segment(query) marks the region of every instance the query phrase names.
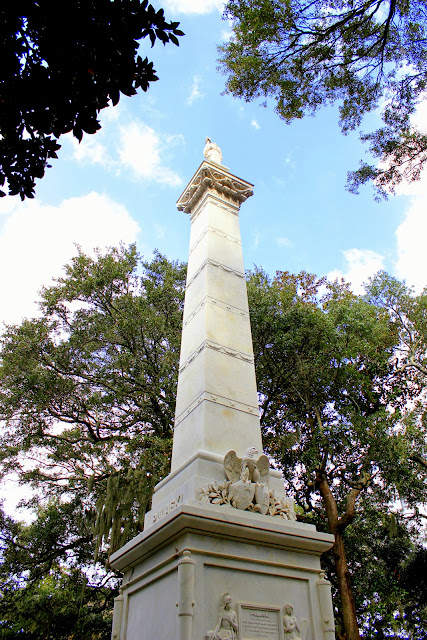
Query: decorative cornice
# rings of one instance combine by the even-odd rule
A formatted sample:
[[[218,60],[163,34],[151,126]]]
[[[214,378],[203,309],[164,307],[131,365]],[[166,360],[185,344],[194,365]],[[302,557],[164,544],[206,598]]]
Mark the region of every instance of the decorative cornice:
[[[241,246],[241,242],[240,239],[225,233],[213,227],[209,226],[203,230],[200,236],[199,236],[190,248],[189,252],[189,256],[202,240],[208,232],[216,235],[221,238],[225,239],[237,245]]]
[[[180,375],[202,351],[206,348],[208,348],[216,351],[239,359],[254,364],[254,358],[252,354],[243,353],[236,350],[230,347],[222,345],[211,340],[205,340],[200,344],[180,367],[179,370]]]
[[[228,266],[208,258],[202,264],[186,284],[186,288],[188,288],[207,265],[213,266],[221,269],[229,273],[233,273],[235,275],[240,278],[244,278],[245,274]]]
[[[259,412],[258,406],[252,406],[217,394],[204,391],[203,393],[175,418],[175,423],[174,428],[176,428],[180,423],[185,418],[204,401],[210,402],[250,414],[258,416]]]
[[[177,209],[192,214],[205,193],[210,189],[225,198],[230,200],[238,206],[248,198],[253,195],[253,185],[235,176],[225,169],[204,160],[177,202]]]

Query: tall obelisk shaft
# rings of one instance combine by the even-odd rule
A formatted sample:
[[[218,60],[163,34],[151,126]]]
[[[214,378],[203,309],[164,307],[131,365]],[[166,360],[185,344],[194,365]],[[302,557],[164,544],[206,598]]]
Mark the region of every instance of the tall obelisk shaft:
[[[329,584],[322,576],[319,555],[332,546],[334,536],[316,532],[314,526],[296,522],[292,502],[285,495],[279,470],[266,470],[263,454],[256,460],[247,449],[253,446],[262,451],[250,326],[239,229],[239,207],[252,193],[252,185],[234,176],[206,152],[214,146],[208,139],[203,162],[178,202],[178,208],[191,214],[192,224],[171,474],[156,485],[150,510],[145,516],[144,531],[111,556],[111,567],[124,572],[121,594],[115,601],[113,636],[119,640],[199,640],[203,638],[284,638],[283,618],[289,606],[295,609],[296,618],[312,639],[331,640],[335,637]],[[239,616],[224,607],[230,593],[239,608]]]
[[[230,173],[227,167],[205,159],[198,169],[177,203],[178,209],[191,215],[191,231],[180,362],[172,459],[172,473],[199,455],[203,456],[207,453],[222,456],[232,448],[242,454],[250,445],[262,452],[262,447],[252,343],[239,223],[239,206],[253,193],[251,184]]]

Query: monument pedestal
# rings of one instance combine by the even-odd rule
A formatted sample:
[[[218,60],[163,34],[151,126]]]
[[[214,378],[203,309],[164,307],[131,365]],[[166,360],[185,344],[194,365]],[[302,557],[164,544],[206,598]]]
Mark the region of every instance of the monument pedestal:
[[[182,505],[194,501],[200,501],[202,492],[213,483],[220,486],[225,481],[224,464],[224,458],[208,451],[198,451],[189,461],[173,472],[156,485],[152,500],[152,509],[145,514],[144,529],[151,527],[157,523],[170,512]],[[294,511],[293,500],[286,497],[282,476],[278,470],[270,469],[269,485],[275,496],[289,506],[290,511]]]
[[[314,526],[244,511],[194,501],[190,504],[179,506],[163,518],[159,523],[140,534],[112,556],[111,563],[114,568],[124,572],[122,595],[116,602],[113,630],[113,640],[204,640],[217,626],[221,599],[228,591],[233,601],[232,607],[237,613],[237,630],[227,637],[222,629],[220,637],[241,640],[286,640],[300,637],[304,640],[335,640],[330,584],[324,579],[320,566],[320,555],[331,547],[333,536],[316,532]],[[300,630],[300,635],[285,632],[283,620],[286,614],[285,605],[291,605]]]

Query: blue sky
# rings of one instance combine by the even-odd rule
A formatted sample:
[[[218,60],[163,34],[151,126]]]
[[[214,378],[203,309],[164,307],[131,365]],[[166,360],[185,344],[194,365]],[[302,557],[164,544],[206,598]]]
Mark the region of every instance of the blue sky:
[[[35,314],[34,300],[40,287],[61,274],[61,268],[75,253],[74,242],[86,250],[136,241],[140,252],[148,259],[156,248],[172,259],[187,259],[190,224],[188,216],[176,210],[175,202],[200,163],[206,135],[221,146],[224,164],[237,175],[255,184],[254,195],[241,209],[241,228],[246,269],[256,264],[272,274],[277,270],[308,270],[319,275],[346,276],[359,292],[361,283],[381,267],[421,289],[427,282],[425,252],[427,176],[415,185],[400,188],[399,195],[380,205],[374,202],[370,187],[356,197],[345,191],[346,171],[357,167],[366,150],[355,134],[344,137],[338,129],[336,108],[325,109],[316,116],[286,126],[274,112],[273,105],[248,104],[223,94],[225,79],[217,70],[217,47],[229,34],[229,25],[221,19],[222,3],[218,0],[168,0],[161,3],[168,19],[179,20],[184,33],[180,47],[142,44],[142,54],[153,60],[159,77],[146,94],[121,99],[119,106],[101,111],[101,132],[84,138],[80,145],[68,135],[61,139],[59,158],[38,184],[35,200],[23,202],[9,197],[0,200],[0,285],[2,300],[1,320],[10,323]],[[364,129],[375,126],[375,116],[371,116]],[[426,111],[416,114],[421,124],[426,118]]]

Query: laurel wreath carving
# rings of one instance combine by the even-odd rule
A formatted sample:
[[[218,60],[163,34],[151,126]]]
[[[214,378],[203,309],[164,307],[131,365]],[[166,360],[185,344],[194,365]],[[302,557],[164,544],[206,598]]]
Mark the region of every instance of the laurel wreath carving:
[[[229,493],[229,486],[232,484],[230,480],[222,483],[212,483],[201,489],[201,502],[209,503],[221,506],[227,506],[237,508],[233,500],[231,500]],[[296,515],[285,500],[276,496],[274,491],[270,491],[270,498],[268,511],[266,515],[274,517],[279,517],[286,520],[296,520]],[[260,509],[254,504],[252,504],[248,507],[248,511],[256,512]]]

